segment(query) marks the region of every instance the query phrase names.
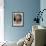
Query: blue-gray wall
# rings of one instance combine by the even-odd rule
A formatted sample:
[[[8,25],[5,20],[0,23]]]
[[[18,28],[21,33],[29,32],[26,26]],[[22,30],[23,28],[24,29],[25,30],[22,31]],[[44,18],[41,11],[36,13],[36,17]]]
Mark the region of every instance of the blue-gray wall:
[[[45,26],[46,28],[46,10],[43,12],[42,18],[43,16],[43,21],[44,22],[40,21],[40,25]],[[41,0],[40,3],[40,10],[43,11],[41,10],[46,9],[46,4],[46,0]]]
[[[4,32],[5,40],[10,41],[17,41],[21,38],[25,36],[30,30],[31,32],[32,26],[32,22],[34,18],[35,16],[36,18],[36,14],[35,14],[40,8],[40,0],[5,0],[4,3],[5,1],[4,6],[5,4],[4,15],[4,21],[5,19],[4,23],[5,29],[4,28],[5,31]],[[19,10],[23,12],[24,12],[24,27],[12,27],[12,12],[16,11],[15,12],[18,10]]]

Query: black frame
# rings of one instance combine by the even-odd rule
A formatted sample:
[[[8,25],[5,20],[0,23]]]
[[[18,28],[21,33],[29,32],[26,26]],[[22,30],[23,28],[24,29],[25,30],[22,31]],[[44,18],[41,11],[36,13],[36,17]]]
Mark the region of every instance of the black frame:
[[[17,12],[12,12],[12,27],[24,27],[24,12]],[[13,13],[20,13],[21,14],[22,13],[23,15],[23,25],[21,26],[14,26],[13,23],[13,15],[14,17]]]

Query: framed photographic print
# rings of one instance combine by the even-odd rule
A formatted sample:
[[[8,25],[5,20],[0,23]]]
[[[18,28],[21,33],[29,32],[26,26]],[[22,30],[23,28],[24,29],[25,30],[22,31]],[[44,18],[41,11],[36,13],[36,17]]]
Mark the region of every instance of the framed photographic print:
[[[12,12],[12,26],[17,27],[25,26],[24,25],[24,12]]]

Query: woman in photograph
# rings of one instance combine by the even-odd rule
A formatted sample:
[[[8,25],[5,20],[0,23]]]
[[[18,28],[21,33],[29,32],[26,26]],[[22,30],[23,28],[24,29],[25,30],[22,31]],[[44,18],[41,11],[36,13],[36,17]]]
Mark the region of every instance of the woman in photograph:
[[[22,21],[21,17],[22,19],[21,14],[16,14],[14,17],[14,22],[17,24],[21,24],[21,19]]]

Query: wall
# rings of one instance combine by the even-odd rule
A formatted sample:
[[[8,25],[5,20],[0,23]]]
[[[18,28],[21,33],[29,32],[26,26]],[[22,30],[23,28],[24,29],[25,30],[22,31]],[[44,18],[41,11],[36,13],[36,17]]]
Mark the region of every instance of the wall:
[[[46,9],[46,0],[40,0],[40,7],[41,11],[44,9]],[[46,17],[46,11],[44,11],[42,17],[43,17],[43,21],[44,22],[40,21],[40,25],[45,26],[46,28],[46,19],[45,21]]]
[[[0,0],[0,42],[4,41],[4,2],[3,1],[5,0]]]
[[[36,16],[35,12],[39,11],[40,7],[40,0],[9,0],[11,1],[7,0],[4,0],[4,5],[5,5],[4,9],[5,7],[4,12],[4,21],[5,19],[4,24],[4,28],[5,26],[4,30],[4,34],[5,40],[10,41],[17,41],[21,38],[25,36],[28,32],[30,32],[32,28],[32,23],[35,16],[36,18]],[[24,13],[24,27],[12,27],[12,12],[16,11],[15,12],[18,10],[25,12]]]

